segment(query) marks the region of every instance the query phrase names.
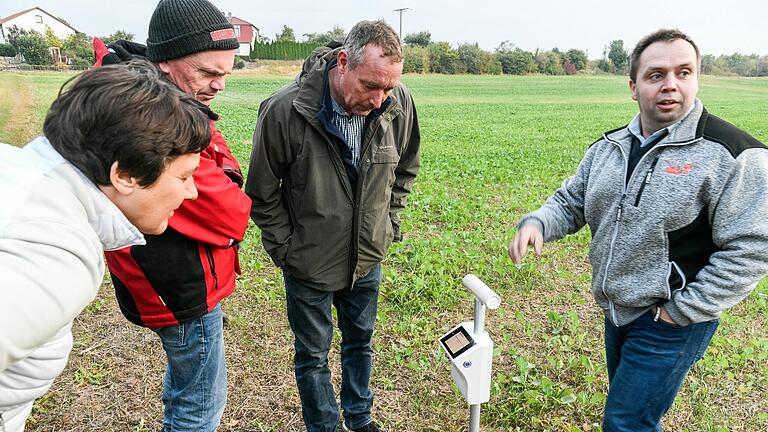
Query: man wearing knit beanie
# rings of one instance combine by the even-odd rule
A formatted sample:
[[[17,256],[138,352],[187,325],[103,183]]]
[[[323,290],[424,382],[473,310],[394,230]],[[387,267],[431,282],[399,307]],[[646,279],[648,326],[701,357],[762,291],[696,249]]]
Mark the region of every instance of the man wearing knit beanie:
[[[247,225],[251,202],[241,189],[243,176],[221,133],[211,121],[212,139],[208,147],[201,153],[200,166],[194,176],[199,198],[179,207],[169,222],[169,228],[161,235],[147,238],[147,244],[106,253],[107,261],[121,311],[130,322],[153,330],[160,338],[168,360],[162,398],[164,405],[163,431],[215,431],[220,422],[226,401],[227,379],[224,351],[222,314],[219,302],[234,291],[237,266],[237,245],[243,238]],[[174,84],[207,106],[225,86],[225,77],[233,68],[235,49],[239,47],[233,27],[213,4],[205,0],[160,0],[149,23],[147,46],[121,41],[104,48],[96,63],[108,64],[139,56],[151,59]]]
[[[216,7],[206,0],[161,0],[153,14],[149,26],[146,54],[147,58],[157,63],[161,70],[184,91],[193,95],[204,104],[209,105],[218,92],[224,89],[224,76],[232,70],[234,62],[234,51],[239,47],[233,27]]]

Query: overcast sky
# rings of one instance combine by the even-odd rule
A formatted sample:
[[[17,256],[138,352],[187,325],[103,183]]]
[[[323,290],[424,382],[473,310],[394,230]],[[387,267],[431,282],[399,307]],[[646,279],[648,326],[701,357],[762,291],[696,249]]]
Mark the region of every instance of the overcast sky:
[[[655,2],[618,0],[493,0],[489,1],[453,0],[345,0],[326,1],[311,0],[213,0],[221,10],[257,25],[263,35],[273,38],[285,24],[291,26],[299,39],[302,34],[325,32],[337,24],[347,30],[359,20],[383,18],[397,30],[399,26],[399,16],[393,9],[408,7],[412,9],[403,13],[403,33],[429,30],[434,41],[442,40],[450,42],[454,47],[463,42],[478,42],[482,48],[491,51],[506,40],[526,50],[558,48],[564,50],[575,48],[586,50],[591,59],[601,58],[604,47],[612,40],[621,38],[629,49],[645,34],[662,27],[677,27],[691,35],[705,54],[768,54],[768,30],[766,24],[768,0],[692,0],[672,2],[660,1]],[[137,41],[145,43],[148,23],[157,0],[114,2],[99,0],[1,0],[0,5],[0,18],[36,5],[68,21],[77,29],[89,35],[107,35],[119,29],[135,34]]]

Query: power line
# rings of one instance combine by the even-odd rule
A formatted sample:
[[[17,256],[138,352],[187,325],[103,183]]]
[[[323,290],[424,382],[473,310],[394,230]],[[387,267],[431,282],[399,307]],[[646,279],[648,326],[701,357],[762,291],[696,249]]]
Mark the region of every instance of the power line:
[[[399,8],[392,11],[399,12],[399,35],[401,40],[403,39],[402,30],[402,19],[403,11],[414,10],[411,8]]]

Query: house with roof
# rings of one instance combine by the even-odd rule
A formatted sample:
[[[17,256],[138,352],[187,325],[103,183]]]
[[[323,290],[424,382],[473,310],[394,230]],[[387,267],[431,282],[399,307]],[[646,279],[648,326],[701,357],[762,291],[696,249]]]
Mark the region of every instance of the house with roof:
[[[73,27],[66,21],[38,7],[33,7],[4,17],[0,17],[0,43],[8,43],[9,30],[14,27],[29,31],[35,31],[44,36],[49,27],[58,38],[63,40],[70,36],[80,32]],[[62,56],[59,47],[50,47],[51,55],[55,62],[62,62]]]
[[[233,17],[231,11],[227,17],[228,21],[232,24],[240,46],[236,55],[249,57],[254,44],[260,40],[259,30],[256,26],[249,22],[234,16]]]
[[[0,43],[7,43],[9,29],[15,26],[20,29],[36,31],[42,35],[45,35],[47,27],[51,28],[54,34],[62,40],[69,36],[80,32],[74,28],[66,21],[38,7],[33,7],[4,17],[0,17]]]

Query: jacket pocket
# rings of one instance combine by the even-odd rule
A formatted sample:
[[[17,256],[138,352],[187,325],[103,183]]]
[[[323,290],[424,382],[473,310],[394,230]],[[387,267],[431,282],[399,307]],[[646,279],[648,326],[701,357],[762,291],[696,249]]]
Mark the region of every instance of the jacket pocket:
[[[398,163],[400,158],[399,153],[394,141],[394,137],[390,135],[385,135],[384,139],[375,147],[371,159],[371,163],[377,164],[380,163]]]
[[[390,142],[385,140],[370,158],[366,158],[364,162],[367,166],[361,193],[361,205],[364,211],[377,213],[382,212],[388,212],[390,203],[392,199],[392,191],[396,178],[396,171],[399,160],[399,156],[393,145],[388,147],[383,143]]]
[[[711,227],[709,223],[707,207],[703,207],[696,218],[686,225],[676,230],[667,232],[668,252],[668,261],[674,264],[674,270],[670,270],[670,286],[673,291],[684,288],[686,284],[696,279],[700,270],[709,264],[709,257],[720,249],[713,243]]]
[[[163,345],[172,348],[180,348],[185,346],[185,324],[181,324],[177,325],[172,325],[159,328],[153,329],[159,336]]]
[[[359,258],[361,261],[380,262],[385,258],[387,251],[393,240],[393,230],[388,211],[371,211],[363,214],[362,224],[360,229],[359,246]]]
[[[215,262],[211,246],[206,244],[204,245],[205,253],[209,267],[210,272],[214,282],[214,290],[218,290],[219,286],[218,281],[218,276],[216,270]]]
[[[667,299],[671,299],[673,291],[677,291],[682,289],[686,286],[687,282],[685,274],[679,266],[675,261],[670,261],[668,264],[667,291]]]

